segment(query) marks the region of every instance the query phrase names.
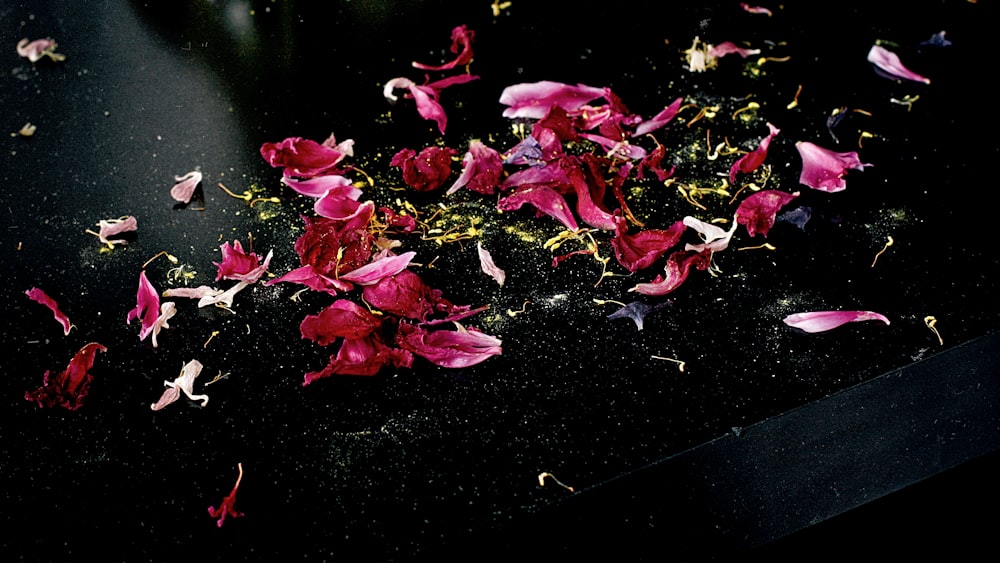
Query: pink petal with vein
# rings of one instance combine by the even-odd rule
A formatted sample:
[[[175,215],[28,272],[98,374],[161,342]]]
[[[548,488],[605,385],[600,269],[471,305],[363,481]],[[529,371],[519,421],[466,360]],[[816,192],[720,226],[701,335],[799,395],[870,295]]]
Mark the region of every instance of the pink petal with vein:
[[[827,331],[847,323],[853,322],[873,320],[883,321],[887,326],[891,322],[884,315],[869,311],[815,311],[792,314],[782,319],[786,325],[811,333]]]

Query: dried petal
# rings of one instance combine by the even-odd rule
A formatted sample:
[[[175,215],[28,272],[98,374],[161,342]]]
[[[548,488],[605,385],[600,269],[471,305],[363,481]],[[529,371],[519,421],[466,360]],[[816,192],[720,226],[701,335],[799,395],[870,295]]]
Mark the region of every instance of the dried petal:
[[[884,315],[869,311],[815,311],[792,314],[782,319],[786,325],[811,333],[827,331],[847,323],[860,321],[877,320],[882,321],[887,325],[891,323]]]
[[[39,39],[29,42],[28,38],[23,38],[16,44],[16,50],[19,56],[26,58],[33,63],[46,56],[52,60],[57,62],[65,59],[65,55],[54,52],[57,46],[56,42],[52,38]]]
[[[737,173],[741,173],[746,174],[755,171],[766,159],[769,146],[774,137],[781,131],[770,123],[767,123],[770,132],[759,144],[757,148],[743,156],[733,163],[730,169],[729,178],[731,184],[735,184]]]
[[[99,229],[98,236],[101,243],[111,246],[118,244],[127,244],[126,240],[121,238],[115,239],[109,238],[124,233],[137,231],[137,219],[133,216],[126,216],[116,219],[104,220],[100,220],[98,224]]]
[[[41,407],[48,407],[61,406],[69,410],[76,410],[82,406],[93,378],[89,371],[93,366],[97,351],[106,352],[108,348],[98,343],[89,343],[82,347],[74,356],[66,369],[55,377],[50,379],[50,372],[46,371],[43,377],[43,385],[34,391],[25,392],[25,398],[30,401],[34,401]]]
[[[410,367],[412,363],[412,354],[408,351],[389,347],[382,339],[376,331],[366,337],[358,339],[347,339],[343,340],[336,356],[331,356],[329,364],[322,371],[305,373],[303,386],[309,385],[318,379],[336,375],[375,376],[384,366],[391,365],[398,367]]]
[[[63,327],[64,335],[68,335],[72,327],[72,325],[67,315],[61,311],[56,301],[39,288],[33,288],[24,292],[32,300],[49,308],[53,314],[55,319]]]
[[[235,510],[234,505],[236,500],[236,496],[243,474],[242,464],[240,462],[238,465],[239,474],[235,484],[230,494],[225,497],[218,508],[208,507],[208,513],[213,518],[217,518],[217,527],[221,528],[227,516],[235,518],[243,516],[243,513]]]
[[[676,290],[687,278],[691,267],[703,270],[709,267],[711,260],[711,252],[676,251],[668,258],[663,275],[659,275],[651,282],[638,284],[628,290],[645,295],[656,296],[664,295]]]

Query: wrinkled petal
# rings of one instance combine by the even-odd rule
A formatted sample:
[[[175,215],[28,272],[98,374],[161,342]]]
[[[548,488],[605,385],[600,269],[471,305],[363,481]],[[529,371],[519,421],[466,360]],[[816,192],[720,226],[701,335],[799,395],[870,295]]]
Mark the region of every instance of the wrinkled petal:
[[[394,315],[423,322],[436,312],[451,312],[461,309],[442,297],[442,291],[430,287],[415,273],[407,268],[395,275],[384,278],[372,285],[363,286],[362,295],[365,301],[378,310]]]
[[[740,204],[736,212],[736,223],[745,225],[748,234],[752,237],[759,233],[766,237],[770,229],[775,223],[778,211],[798,196],[799,192],[790,194],[776,190],[761,190],[745,198]]]
[[[682,219],[684,225],[695,230],[703,241],[703,243],[695,245],[691,244],[685,244],[685,250],[699,252],[707,250],[714,252],[719,252],[726,249],[738,225],[735,221],[729,231],[727,231],[715,225],[700,220],[691,216],[687,216]]]
[[[579,84],[575,86],[551,81],[541,81],[533,83],[522,83],[506,87],[501,94],[498,102],[509,107],[503,111],[503,117],[514,118],[540,119],[546,116],[552,106],[557,106],[569,112],[577,110],[591,101],[604,96],[604,89]]]
[[[463,368],[478,364],[493,356],[502,353],[501,340],[472,328],[467,329],[456,323],[458,330],[454,331],[446,330],[427,331],[421,327],[407,323],[400,323],[395,340],[403,348],[432,362],[437,365],[448,368]]]
[[[192,171],[182,176],[175,176],[176,184],[171,188],[170,193],[174,199],[185,204],[189,203],[198,184],[202,181],[203,177],[202,173],[198,171]]]
[[[470,30],[464,25],[454,27],[451,34],[452,44],[450,48],[451,52],[457,55],[455,59],[444,64],[437,66],[428,65],[416,62],[412,62],[412,66],[419,69],[431,71],[439,71],[452,69],[459,66],[463,66],[469,64],[472,60],[473,55],[472,42],[474,38],[474,32]]]
[[[111,246],[118,244],[127,244],[126,240],[121,238],[115,239],[109,238],[124,233],[137,231],[137,219],[133,216],[127,216],[116,219],[105,220],[101,219],[97,225],[99,228],[98,236],[101,243]]]
[[[416,85],[413,81],[403,77],[399,77],[388,81],[383,89],[384,98],[394,103],[399,99],[393,93],[394,89],[401,88],[407,89],[414,100],[419,114],[425,119],[435,121],[441,134],[445,133],[447,122],[447,117],[443,108],[438,101],[438,93],[433,89]]]
[[[760,6],[752,5],[745,2],[741,2],[740,5],[743,10],[749,13],[754,14],[758,14],[763,15],[772,16],[772,12],[768,8]]]
[[[37,403],[39,407],[51,407],[60,406],[70,410],[76,410],[82,406],[93,378],[89,371],[93,366],[97,351],[106,352],[108,348],[96,342],[87,344],[76,353],[65,370],[54,377],[50,377],[50,372],[46,371],[43,377],[43,385],[34,391],[29,391],[24,394],[26,399]]]
[[[164,384],[167,388],[157,403],[151,405],[151,409],[154,411],[160,410],[166,406],[176,401],[182,391],[191,401],[201,401],[201,407],[206,406],[209,400],[208,395],[195,395],[193,392],[193,386],[195,378],[201,373],[203,366],[198,360],[192,360],[182,367],[181,375],[173,381],[164,381]]]
[[[176,313],[176,305],[172,302],[166,302],[161,305],[159,314],[153,326],[151,333],[151,341],[154,348],[158,347],[157,337],[162,329],[170,328],[168,322]]]
[[[809,142],[800,141],[795,144],[802,160],[802,169],[799,180],[802,184],[814,189],[829,192],[836,192],[846,189],[846,181],[844,177],[849,170],[863,171],[864,167],[872,165],[861,162],[856,151],[844,152],[835,152],[818,146]]]
[[[711,253],[707,252],[675,251],[668,259],[663,274],[658,276],[651,282],[638,284],[628,290],[645,295],[654,296],[665,295],[674,291],[686,280],[692,267],[703,270],[709,267],[711,260]]]
[[[633,234],[627,233],[627,224],[624,218],[616,215],[615,220],[616,224],[615,235],[610,242],[619,263],[631,272],[635,272],[649,267],[679,242],[686,227],[682,221],[677,221],[667,229],[645,229]]]
[[[56,301],[39,288],[33,288],[25,291],[25,294],[32,300],[47,307],[52,312],[55,319],[63,327],[64,335],[68,335],[72,327],[72,325],[67,315],[61,311]]]
[[[333,303],[317,315],[307,315],[300,325],[300,332],[302,337],[310,340],[322,346],[327,346],[339,338],[356,339],[365,338],[381,325],[382,319],[364,308],[347,299],[339,299]]]
[[[244,251],[239,241],[235,240],[232,245],[227,242],[220,246],[222,257],[222,263],[212,262],[218,267],[216,282],[223,279],[243,281],[253,283],[259,280],[266,272],[273,255],[273,250],[269,252],[263,262],[257,254],[252,252],[248,254]]]
[[[393,348],[387,345],[377,333],[373,332],[366,337],[358,339],[347,339],[343,340],[336,356],[332,356],[328,365],[322,371],[305,373],[303,386],[309,385],[319,379],[335,375],[374,376],[384,367],[390,365],[397,367],[410,367],[412,363],[412,355],[409,351]]]
[[[477,243],[477,250],[482,271],[493,278],[502,287],[504,284],[506,274],[504,270],[500,269],[494,262],[490,252],[484,248],[481,243]]]
[[[867,56],[867,60],[886,73],[893,77],[926,83],[930,84],[931,80],[910,70],[903,65],[896,54],[878,45],[873,45]]]
[[[199,308],[211,305],[221,306],[227,308],[232,308],[234,296],[252,283],[245,281],[241,281],[232,287],[216,295],[210,296],[206,295],[199,299],[198,306]]]
[[[401,168],[404,181],[408,186],[418,191],[425,192],[434,190],[442,186],[451,175],[451,158],[457,155],[457,151],[449,147],[429,146],[417,153],[411,149],[405,148],[397,152],[390,161],[390,165]]]
[[[199,299],[207,297],[216,297],[224,292],[221,290],[202,285],[194,288],[173,288],[165,290],[162,294],[163,297],[173,297]]]
[[[851,322],[874,320],[882,321],[887,325],[891,323],[884,315],[869,311],[813,311],[788,315],[783,320],[786,325],[797,328],[809,333],[823,332]]]
[[[760,49],[754,49],[742,48],[731,42],[724,42],[708,48],[708,55],[711,57],[720,58],[729,54],[738,54],[742,57],[745,58],[752,55],[756,55],[760,53]]]
[[[518,209],[527,203],[535,207],[539,214],[544,214],[553,217],[568,229],[573,231],[578,230],[578,224],[563,196],[550,187],[543,185],[529,185],[519,189],[512,194],[499,200],[497,208],[501,211],[510,211]]]
[[[496,187],[500,185],[503,175],[503,162],[498,151],[487,146],[477,139],[470,142],[468,151],[463,158],[463,170],[460,176],[448,190],[445,194],[451,194],[463,187],[467,187],[472,191],[484,194],[493,194]]]

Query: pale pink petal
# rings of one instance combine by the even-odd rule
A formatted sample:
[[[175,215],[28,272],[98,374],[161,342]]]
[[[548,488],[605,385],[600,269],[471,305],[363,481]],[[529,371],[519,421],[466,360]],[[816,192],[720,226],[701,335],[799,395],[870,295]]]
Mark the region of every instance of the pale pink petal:
[[[98,236],[101,243],[111,246],[115,244],[126,244],[125,239],[113,239],[109,238],[123,233],[137,231],[137,219],[133,216],[126,216],[118,219],[100,220],[98,224],[99,229]]]
[[[852,322],[875,320],[882,321],[887,325],[891,323],[884,315],[869,311],[813,311],[788,315],[783,320],[786,325],[811,333],[827,331],[847,323]]]
[[[896,54],[878,45],[873,45],[868,54],[867,60],[883,71],[894,77],[930,84],[931,80],[914,72],[904,66]]]
[[[189,203],[198,184],[202,181],[203,177],[202,173],[198,171],[193,171],[181,176],[175,176],[176,184],[171,188],[170,193],[173,198],[178,201],[184,203]]]
[[[836,192],[846,189],[846,181],[844,177],[849,170],[863,171],[864,168],[872,164],[862,163],[856,151],[844,152],[835,152],[818,146],[809,142],[800,141],[795,144],[802,160],[802,170],[800,174],[800,183],[814,189],[829,192]]]
[[[252,283],[245,281],[241,281],[227,290],[214,296],[205,296],[200,299],[198,305],[199,308],[209,305],[214,305],[228,308],[232,308],[234,296]]]
[[[712,57],[719,58],[729,54],[738,54],[743,58],[761,53],[759,49],[752,49],[742,48],[731,42],[723,42],[718,45],[710,47],[708,50],[708,56]]]
[[[714,252],[718,252],[726,249],[736,229],[737,224],[734,220],[732,227],[727,231],[715,225],[700,220],[690,216],[686,216],[683,220],[684,225],[695,230],[703,241],[703,243],[695,245],[689,243],[685,245],[685,250],[690,251],[701,252],[707,250]]]
[[[176,305],[172,302],[166,302],[161,305],[159,315],[154,324],[151,334],[151,340],[154,348],[158,347],[157,337],[161,330],[170,328],[168,322],[176,313]]]
[[[216,297],[224,292],[221,290],[202,285],[195,288],[173,288],[166,290],[162,293],[163,297],[173,297],[199,299],[207,297]]]
[[[52,38],[39,39],[29,42],[28,38],[23,38],[16,44],[16,50],[19,56],[26,58],[33,63],[38,61],[43,57],[47,56],[54,61],[60,61],[65,59],[65,56],[54,52],[57,46],[56,42]]]
[[[496,280],[501,287],[504,285],[505,277],[505,271],[496,266],[489,251],[484,248],[479,242],[477,246],[482,271]]]

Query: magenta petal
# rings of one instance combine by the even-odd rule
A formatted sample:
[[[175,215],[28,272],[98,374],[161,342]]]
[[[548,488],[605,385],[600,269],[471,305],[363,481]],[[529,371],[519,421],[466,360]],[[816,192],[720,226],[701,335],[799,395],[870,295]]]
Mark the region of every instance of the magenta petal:
[[[498,201],[498,210],[503,211],[517,210],[526,203],[535,207],[540,213],[553,217],[568,229],[574,231],[578,230],[578,225],[568,205],[563,197],[553,189],[544,185],[529,185]]]
[[[64,335],[68,335],[71,329],[72,325],[68,317],[60,309],[56,301],[45,293],[42,289],[33,288],[24,292],[30,299],[49,308],[55,318],[63,328]]]
[[[460,329],[456,331],[445,330],[427,331],[421,327],[405,323],[400,323],[396,337],[397,343],[403,348],[426,359],[439,366],[450,368],[468,367],[482,362],[492,356],[502,354],[501,340],[481,332],[473,328],[466,329],[455,323]]]
[[[736,223],[745,225],[748,233],[752,237],[759,233],[766,237],[770,228],[774,225],[778,211],[798,196],[798,192],[790,194],[776,190],[762,190],[745,198],[740,204],[736,212]]]
[[[141,326],[139,334],[140,340],[144,340],[154,329],[159,315],[160,302],[158,293],[146,277],[145,270],[140,272],[137,294],[137,303],[136,307],[128,312],[127,319],[127,325],[137,319],[141,321]]]
[[[476,192],[486,194],[493,194],[496,187],[500,185],[503,175],[503,163],[499,152],[487,146],[478,140],[472,140],[469,145],[469,149],[463,159],[463,170],[460,176],[451,187],[447,190],[446,194],[451,194],[464,187]]]
[[[54,377],[50,377],[50,372],[46,371],[43,377],[43,385],[34,391],[25,392],[25,398],[30,401],[34,401],[41,407],[50,407],[61,406],[69,410],[76,410],[82,406],[93,378],[89,371],[93,366],[98,351],[106,352],[107,348],[99,343],[93,342],[82,347],[74,356],[65,370]]]
[[[661,128],[671,121],[676,116],[679,111],[684,99],[683,97],[678,97],[666,108],[648,120],[642,122],[635,128],[635,136],[641,136]]]
[[[262,156],[271,166],[284,168],[284,175],[302,178],[309,178],[327,173],[335,168],[348,154],[341,149],[351,147],[352,141],[346,141],[341,145],[333,147],[310,140],[297,137],[289,137],[278,143],[264,143],[260,150]]]
[[[802,170],[800,176],[800,183],[814,189],[829,192],[836,192],[846,189],[846,182],[843,178],[849,170],[856,170],[861,171],[870,164],[861,162],[856,151],[838,153],[818,146],[809,142],[800,141],[795,144],[802,160]]]
[[[744,155],[732,164],[730,171],[729,179],[731,184],[735,184],[737,173],[750,173],[759,168],[766,158],[770,143],[775,136],[780,133],[780,130],[770,123],[767,123],[770,133],[761,141],[756,149]]]
[[[339,299],[333,303],[317,315],[307,315],[300,325],[300,332],[303,338],[309,339],[322,346],[327,346],[339,338],[356,339],[365,338],[381,325],[382,319],[360,306],[349,300]]]
[[[882,321],[887,325],[891,323],[884,315],[869,311],[815,311],[792,314],[782,319],[786,325],[811,333],[827,331],[847,323],[860,321],[877,320]]]
[[[873,45],[867,56],[867,60],[883,71],[894,77],[931,84],[929,79],[911,71],[902,64],[898,56],[894,53],[878,45]]]
[[[293,190],[305,196],[318,198],[324,196],[332,191],[344,197],[356,200],[360,198],[361,190],[354,188],[351,181],[346,177],[339,175],[323,175],[304,180],[296,180],[283,175],[281,182]]]
[[[569,112],[577,110],[592,100],[603,97],[605,93],[603,88],[592,87],[581,84],[575,86],[551,81],[542,81],[533,83],[523,83],[509,86],[502,91],[499,102],[510,107],[503,111],[503,116],[509,118],[543,119],[551,107],[557,106]]]
[[[651,282],[638,284],[628,290],[645,295],[654,296],[661,296],[672,292],[682,285],[688,276],[692,266],[703,270],[707,268],[710,262],[711,252],[704,252],[676,251],[668,258],[663,275],[659,275]]]
[[[346,281],[358,284],[363,286],[375,284],[382,279],[395,275],[407,268],[411,260],[415,256],[416,252],[410,251],[397,256],[387,256],[376,260],[366,265],[360,267],[346,274],[340,276],[340,279]]]

